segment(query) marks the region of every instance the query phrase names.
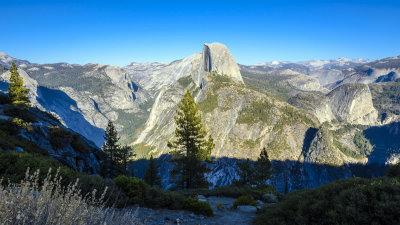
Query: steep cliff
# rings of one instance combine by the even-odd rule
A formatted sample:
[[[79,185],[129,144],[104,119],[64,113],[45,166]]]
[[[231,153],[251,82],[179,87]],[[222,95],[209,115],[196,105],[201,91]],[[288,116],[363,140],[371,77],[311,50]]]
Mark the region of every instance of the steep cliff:
[[[243,83],[243,80],[240,72],[239,67],[236,62],[232,55],[225,45],[218,43],[213,43],[209,44],[205,44],[203,49],[202,58],[201,70],[207,72],[214,72],[218,74],[224,75],[228,75],[233,80],[236,82]],[[193,79],[196,83],[200,83],[202,77],[193,77]],[[199,73],[202,75],[205,73]]]
[[[30,108],[26,109],[13,106],[9,104],[5,101],[6,95],[0,92],[0,97],[2,100],[0,104],[0,152],[7,151],[12,151],[27,152],[46,156],[57,159],[62,163],[80,172],[92,174],[100,173],[100,163],[105,159],[105,155],[101,151],[95,144],[79,134],[65,127],[52,115],[35,108]]]
[[[329,104],[332,110],[336,117],[340,122],[344,122],[356,124],[363,124],[365,125],[370,124],[372,125],[377,123],[378,112],[373,105],[371,93],[368,86],[364,84],[345,84],[338,87],[328,94],[329,100]]]
[[[307,110],[315,115],[321,123],[325,122],[329,122],[333,120],[337,120],[341,122],[352,124],[373,125],[378,124],[378,112],[375,108],[370,90],[368,86],[364,84],[344,84],[331,91],[326,96],[318,93],[300,93],[288,100],[293,105]]]
[[[74,65],[63,63],[39,65],[40,64],[32,64],[26,61],[16,61],[20,74],[24,80],[24,84],[30,89],[29,96],[32,103],[39,108],[52,112],[57,115],[64,125],[80,133],[95,142],[97,146],[101,146],[103,142],[104,129],[109,119],[114,121],[124,138],[124,140],[129,138],[134,130],[140,126],[147,118],[148,114],[147,110],[152,101],[149,95],[134,82],[123,69],[115,66],[109,66],[97,64],[78,65]],[[9,72],[0,73],[0,78],[4,85],[1,86],[2,90],[6,91],[9,78]],[[15,59],[8,57],[6,62],[3,62],[6,67],[8,62]]]

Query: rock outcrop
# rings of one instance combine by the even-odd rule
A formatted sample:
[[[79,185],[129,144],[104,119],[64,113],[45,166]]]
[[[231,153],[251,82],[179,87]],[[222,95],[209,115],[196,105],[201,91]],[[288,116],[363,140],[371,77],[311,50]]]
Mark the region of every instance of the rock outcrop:
[[[94,142],[100,147],[103,143],[104,128],[106,127],[108,120],[113,120],[120,132],[124,135],[124,139],[146,120],[148,115],[148,102],[152,102],[151,98],[145,90],[141,89],[122,68],[115,66],[110,66],[98,64],[77,65],[73,65],[65,63],[47,64],[42,65],[30,63],[26,61],[16,60],[8,56],[4,56],[0,59],[3,66],[8,66],[11,61],[15,61],[18,67],[19,73],[24,79],[24,85],[30,89],[29,96],[32,103],[39,108],[56,114],[65,126],[78,132]],[[7,84],[9,81],[9,72],[3,72],[0,77],[4,84],[0,87],[3,91],[7,91]],[[132,120],[136,120],[134,125]]]
[[[373,105],[371,93],[368,86],[364,84],[345,84],[338,87],[328,94],[329,100],[329,104],[332,111],[336,117],[340,122],[345,122],[353,124],[357,124],[370,125],[377,123],[378,112]]]
[[[374,107],[370,90],[367,84],[356,84],[345,84],[338,87],[326,95],[315,93],[300,93],[289,100],[290,103],[297,107],[303,108],[312,113],[317,117],[320,123],[337,119],[338,121],[352,124],[371,125],[377,124],[378,112]]]
[[[223,75],[229,76],[233,80],[240,83],[243,83],[243,79],[242,79],[239,67],[236,62],[234,58],[226,46],[222,44],[218,43],[213,43],[209,44],[204,44],[202,56],[201,72],[199,74],[204,76],[205,72],[214,72],[218,74]],[[194,82],[200,83],[202,77],[194,77]]]
[[[290,190],[321,185],[328,181],[352,175],[347,163],[366,163],[369,152],[354,144],[355,133],[361,134],[360,126],[346,126],[350,124],[359,124],[372,125],[376,123],[377,112],[372,103],[371,93],[368,86],[363,84],[342,84],[348,82],[359,82],[356,75],[344,82],[343,78],[354,72],[349,66],[348,60],[340,60],[331,68],[324,62],[312,62],[314,68],[333,72],[329,74],[322,72],[312,77],[311,67],[300,64],[286,63],[281,66],[272,65],[262,66],[262,71],[256,71],[258,67],[243,68],[260,73],[242,78],[238,65],[226,46],[218,43],[204,44],[203,53],[195,53],[184,59],[169,63],[133,63],[123,68],[98,64],[74,65],[64,63],[40,65],[18,60],[17,65],[28,86],[32,91],[31,99],[34,104],[57,114],[66,126],[95,141],[97,145],[102,145],[103,129],[108,119],[114,120],[125,142],[135,144],[139,156],[159,156],[169,152],[167,142],[172,139],[175,128],[174,117],[177,106],[186,90],[191,91],[202,112],[205,127],[215,140],[216,148],[211,154],[216,158],[215,162],[208,165],[211,170],[206,176],[213,186],[227,185],[238,178],[236,161],[247,158],[256,159],[262,148],[266,147],[275,171],[275,178],[269,181],[283,191],[286,184]],[[161,159],[163,182],[168,187],[168,172],[171,167],[168,163],[168,156],[164,155]],[[397,74],[387,74],[382,77],[371,75],[380,82],[395,79]],[[5,70],[13,59],[0,54],[0,61]],[[76,163],[66,155],[55,153],[71,162]],[[326,130],[320,128],[323,122],[329,122]],[[3,84],[7,82],[7,73],[3,73]],[[388,161],[395,162],[399,156],[394,156]],[[66,147],[68,152],[72,155],[70,147]],[[336,88],[331,91],[325,87]],[[278,95],[271,95],[274,90]]]
[[[18,146],[20,142],[35,146],[35,148],[45,152],[50,157],[56,159],[65,165],[83,173],[94,174],[98,174],[100,171],[100,165],[103,160],[105,160],[105,155],[94,143],[77,133],[63,126],[55,117],[36,108],[20,109],[16,109],[12,106],[8,104],[0,104],[0,117],[3,123],[9,123],[15,130],[17,126],[19,131],[14,134],[7,131],[2,131],[2,137],[6,134],[20,141],[11,143],[16,145],[15,149],[9,144],[3,145],[2,148],[9,146],[9,149],[2,149],[6,151],[11,151],[15,150],[22,152],[26,150]],[[25,126],[19,126],[15,124],[15,120],[24,121]],[[31,121],[27,122],[20,118],[16,117],[16,115],[28,118]],[[16,110],[18,114],[12,113]],[[3,143],[8,143],[5,139]],[[0,95],[4,95],[1,91]]]

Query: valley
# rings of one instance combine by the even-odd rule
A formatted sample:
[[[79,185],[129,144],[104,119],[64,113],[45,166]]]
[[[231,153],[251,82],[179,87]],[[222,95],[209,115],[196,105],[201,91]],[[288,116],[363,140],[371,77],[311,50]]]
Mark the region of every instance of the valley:
[[[399,135],[397,129],[398,113],[396,77],[400,66],[400,57],[392,57],[376,61],[344,59],[300,62],[301,63],[275,62],[246,66],[237,64],[227,48],[219,43],[205,44],[202,53],[196,53],[182,60],[178,60],[171,63],[132,63],[125,67],[120,67],[95,64],[79,65],[63,63],[42,65],[12,58],[5,54],[1,55],[1,65],[7,69],[11,61],[15,61],[30,92],[30,98],[34,105],[53,114],[67,127],[80,133],[100,148],[107,120],[114,121],[121,135],[121,142],[134,146],[139,157],[160,156],[169,152],[167,145],[175,128],[173,117],[178,103],[185,90],[190,89],[203,112],[203,122],[215,141],[216,146],[211,155],[217,160],[208,176],[214,186],[228,185],[237,177],[235,160],[249,158],[254,160],[263,147],[267,148],[270,158],[274,161],[275,177],[271,182],[280,190],[288,183],[291,190],[318,186],[328,181],[353,176],[352,165],[377,165],[383,168],[399,160],[397,147],[393,144]],[[381,129],[387,130],[389,140],[384,143],[378,142]],[[168,172],[163,173],[163,184],[168,187]],[[8,73],[6,69],[1,76],[6,87]],[[168,163],[161,158],[159,162],[168,168]],[[219,173],[228,173],[223,177],[217,178]],[[366,144],[358,144],[360,139]]]

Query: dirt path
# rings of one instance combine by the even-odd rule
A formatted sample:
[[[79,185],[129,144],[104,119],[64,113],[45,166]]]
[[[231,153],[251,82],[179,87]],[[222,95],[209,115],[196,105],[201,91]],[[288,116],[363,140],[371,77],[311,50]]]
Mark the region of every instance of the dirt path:
[[[143,208],[137,207],[137,214],[141,222],[148,225],[178,224],[183,225],[231,225],[229,224],[247,225],[251,224],[252,220],[256,213],[243,212],[239,210],[234,210],[230,209],[235,199],[231,198],[217,197],[210,197],[206,199],[210,204],[214,211],[215,217],[207,217],[200,215],[196,215],[192,213],[187,211],[177,210],[157,209],[153,209]],[[223,204],[225,209],[220,210],[215,206],[218,201],[220,205]]]

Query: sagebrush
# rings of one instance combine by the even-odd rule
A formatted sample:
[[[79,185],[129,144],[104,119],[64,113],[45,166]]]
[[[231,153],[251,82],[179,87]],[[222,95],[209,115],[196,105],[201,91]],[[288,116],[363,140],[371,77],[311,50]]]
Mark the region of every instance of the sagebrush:
[[[50,169],[43,182],[39,182],[39,170],[30,175],[28,168],[24,179],[20,183],[16,184],[11,183],[4,185],[4,181],[0,179],[0,223],[3,224],[143,224],[137,219],[136,210],[121,210],[110,207],[106,207],[104,203],[105,190],[100,198],[96,197],[96,190],[84,197],[78,187],[78,180],[64,188],[61,183],[62,178],[57,173],[53,177]]]

